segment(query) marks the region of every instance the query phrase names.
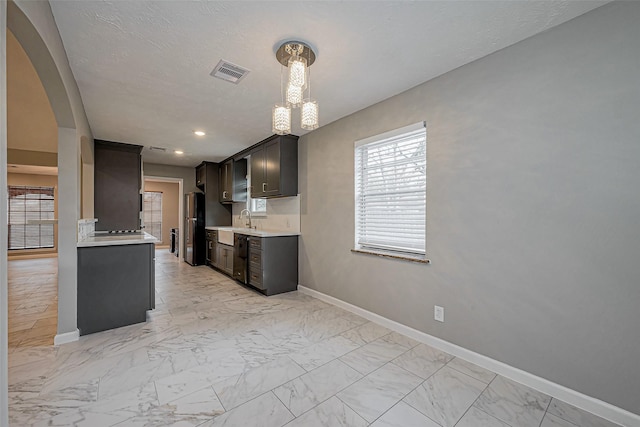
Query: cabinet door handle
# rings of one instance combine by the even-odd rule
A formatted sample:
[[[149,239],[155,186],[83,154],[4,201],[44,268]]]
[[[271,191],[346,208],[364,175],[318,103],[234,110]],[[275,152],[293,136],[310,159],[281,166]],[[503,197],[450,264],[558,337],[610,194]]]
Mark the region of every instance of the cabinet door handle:
[[[263,183],[262,186],[262,191],[264,192],[268,191],[266,189],[267,183]]]

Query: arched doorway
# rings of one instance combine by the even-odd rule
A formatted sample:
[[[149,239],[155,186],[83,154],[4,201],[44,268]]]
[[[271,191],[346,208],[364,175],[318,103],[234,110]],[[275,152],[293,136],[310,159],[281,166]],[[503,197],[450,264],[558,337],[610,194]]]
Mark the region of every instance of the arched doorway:
[[[57,163],[58,127],[46,93],[36,72],[26,53],[11,31],[7,28],[6,35],[7,134],[8,238],[8,339],[9,353],[26,352],[33,348],[52,345],[57,332],[57,202],[58,176]]]
[[[82,138],[92,142],[92,137],[84,111],[76,83],[73,77],[49,4],[45,2],[16,1],[0,2],[0,74],[6,75],[6,28],[10,29],[29,57],[45,89],[58,126],[58,177],[59,199],[58,224],[58,323],[56,345],[77,339],[78,334],[76,322],[77,268],[76,239],[77,221],[80,217],[81,145]],[[7,425],[8,394],[7,313],[7,217],[4,208],[0,214],[0,331],[0,415],[0,425]],[[6,198],[7,149],[6,132],[6,82],[4,78],[0,85],[0,187]]]

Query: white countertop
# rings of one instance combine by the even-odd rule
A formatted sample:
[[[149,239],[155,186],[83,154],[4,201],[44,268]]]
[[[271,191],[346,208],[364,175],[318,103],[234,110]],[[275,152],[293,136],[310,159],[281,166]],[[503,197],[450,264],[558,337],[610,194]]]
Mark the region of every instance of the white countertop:
[[[103,246],[122,245],[156,243],[157,239],[148,233],[144,232],[137,233],[94,233],[77,242],[77,247],[88,247]]]
[[[260,237],[271,237],[294,236],[298,236],[301,234],[299,232],[287,231],[267,231],[245,228],[240,227],[220,226],[212,226],[208,227],[205,227],[205,229],[210,230],[229,230],[235,233],[253,236]]]

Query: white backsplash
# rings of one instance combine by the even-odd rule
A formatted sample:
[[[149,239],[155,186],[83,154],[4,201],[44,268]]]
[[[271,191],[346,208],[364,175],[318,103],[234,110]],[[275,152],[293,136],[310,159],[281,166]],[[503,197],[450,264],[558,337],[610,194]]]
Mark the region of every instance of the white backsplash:
[[[252,224],[257,230],[268,231],[275,231],[300,232],[300,195],[291,197],[275,198],[266,200],[267,212],[266,216],[252,217]],[[246,203],[233,203],[233,221],[232,225],[235,227],[245,227],[245,219],[240,220],[239,216],[242,210],[246,208]]]
[[[95,224],[97,221],[97,219],[92,218],[90,219],[82,219],[78,220],[78,241],[81,241],[91,235],[95,232]]]

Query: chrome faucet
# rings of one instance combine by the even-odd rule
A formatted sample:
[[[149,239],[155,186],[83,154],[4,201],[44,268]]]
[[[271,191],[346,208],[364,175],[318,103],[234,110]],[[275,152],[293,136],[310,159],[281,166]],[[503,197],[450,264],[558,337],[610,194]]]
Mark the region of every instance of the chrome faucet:
[[[247,215],[247,221],[245,222],[245,226],[250,229],[252,228],[251,219],[251,212],[247,209],[243,209],[240,214],[239,219],[242,220],[243,216],[243,215],[246,211]]]

